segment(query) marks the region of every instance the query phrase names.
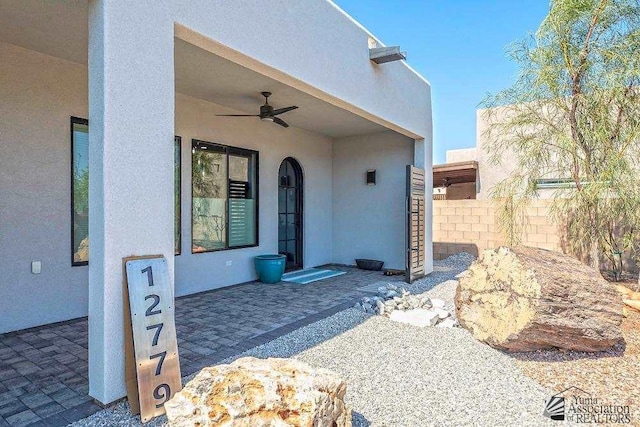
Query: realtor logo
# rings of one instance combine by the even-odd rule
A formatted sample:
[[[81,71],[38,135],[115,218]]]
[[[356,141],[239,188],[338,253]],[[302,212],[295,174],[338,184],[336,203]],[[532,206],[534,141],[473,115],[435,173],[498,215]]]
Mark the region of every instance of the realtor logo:
[[[617,405],[605,402],[598,398],[591,396],[591,394],[577,387],[572,386],[552,396],[547,400],[543,414],[546,417],[556,421],[567,421],[580,424],[613,423],[626,424],[631,422],[630,407],[627,405]]]
[[[555,421],[565,421],[566,417],[566,412],[565,397],[562,395],[570,390],[574,390],[578,392],[582,395],[590,396],[591,394],[577,387],[572,386],[552,396],[547,400],[543,414],[544,416],[549,418]]]
[[[553,420],[560,421],[565,421],[565,398],[561,396],[555,395],[547,400],[545,408],[543,415]]]

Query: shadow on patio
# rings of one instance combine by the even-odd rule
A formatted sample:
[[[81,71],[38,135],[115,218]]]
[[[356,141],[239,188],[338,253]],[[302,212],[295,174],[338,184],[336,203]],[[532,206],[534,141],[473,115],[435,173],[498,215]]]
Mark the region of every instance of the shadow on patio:
[[[299,328],[332,315],[355,304],[356,300],[375,291],[380,284],[403,281],[398,277],[386,277],[380,272],[371,272],[348,267],[329,267],[347,272],[343,275],[305,285],[286,283],[271,285],[252,282],[179,298],[176,301],[176,323],[182,375],[190,375],[205,366],[211,365],[277,338]],[[0,426],[21,426],[44,421],[45,425],[63,425],[81,419],[101,409],[88,394],[88,366],[87,319],[84,318],[0,335]]]

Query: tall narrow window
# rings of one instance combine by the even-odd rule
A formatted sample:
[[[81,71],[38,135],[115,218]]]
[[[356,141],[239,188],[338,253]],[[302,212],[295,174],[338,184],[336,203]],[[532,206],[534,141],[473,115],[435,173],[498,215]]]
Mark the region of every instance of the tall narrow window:
[[[72,150],[71,172],[72,190],[71,194],[72,214],[71,232],[72,262],[73,266],[87,265],[89,260],[88,197],[89,184],[88,141],[89,128],[87,119],[71,117],[71,142]],[[181,155],[180,151],[181,139],[178,135],[174,137],[174,199],[175,223],[174,246],[175,254],[180,255],[181,239],[181,210],[180,206],[181,192]]]
[[[257,214],[258,184],[257,176],[258,164],[258,153],[254,151],[230,147],[194,140],[192,144],[192,252],[195,253],[254,246],[258,244]]]
[[[175,214],[174,233],[174,251],[175,255],[180,255],[181,251],[181,137],[175,135],[174,142],[174,210]]]
[[[88,147],[88,120],[72,117],[71,122],[72,156],[72,195],[72,265],[76,266],[81,265],[87,265],[88,261],[89,240],[88,217],[88,198],[89,180]]]

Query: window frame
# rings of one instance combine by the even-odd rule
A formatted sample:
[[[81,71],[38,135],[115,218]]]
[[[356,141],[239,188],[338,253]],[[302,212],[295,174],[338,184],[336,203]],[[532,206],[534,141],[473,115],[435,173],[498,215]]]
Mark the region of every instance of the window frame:
[[[177,212],[174,212],[174,224],[176,215],[177,217],[178,238],[177,241],[177,252],[175,249],[176,242],[175,241],[175,229],[174,232],[174,256],[180,256],[182,252],[182,206],[181,208],[182,200],[182,151],[182,137],[175,134],[174,138],[174,151],[177,145],[178,151],[178,163],[177,161],[178,171],[177,196],[178,200],[177,207]],[[175,173],[175,150],[174,152],[174,175]],[[174,189],[174,200],[176,196],[175,189]]]
[[[74,232],[75,199],[74,195],[75,191],[74,184],[74,148],[75,144],[74,135],[74,125],[83,125],[89,127],[88,119],[72,116],[70,118],[70,138],[71,142],[70,147],[70,194],[71,198],[70,211],[70,222],[71,228],[70,237],[71,259],[72,267],[87,266],[90,261],[75,261],[74,258],[75,251]]]
[[[195,255],[209,253],[219,252],[250,248],[259,247],[259,241],[259,151],[196,139],[194,137],[191,144],[191,153],[200,146],[204,145],[212,148],[216,150],[224,150],[226,158],[227,186],[227,196],[225,226],[225,239],[227,246],[229,241],[229,190],[229,155],[236,155],[249,157],[255,156],[255,191],[255,211],[254,215],[255,231],[255,244],[221,248],[217,249],[210,249],[194,252],[194,225],[194,211],[193,207],[194,193],[193,182],[191,179],[191,201],[190,205],[191,213],[191,254]],[[193,173],[193,154],[190,161],[191,168],[191,176]]]
[[[71,198],[70,211],[70,242],[72,267],[88,266],[89,261],[74,261],[75,248],[74,229],[75,200],[74,193],[74,148],[75,144],[74,137],[74,125],[80,125],[89,126],[89,120],[74,116],[70,116],[70,123],[70,194]],[[177,194],[179,202],[178,205],[178,212],[174,212],[174,219],[177,214],[179,231],[178,238],[178,252],[175,251],[175,233],[174,236],[174,256],[181,256],[182,236],[182,231],[181,227],[182,221],[182,191],[181,187],[182,183],[182,137],[178,135],[174,135],[174,151],[178,144],[178,189]],[[175,158],[175,150],[174,152],[174,160]],[[174,161],[174,169],[175,167],[175,159]],[[176,196],[174,191],[174,198]]]
[[[535,180],[536,190],[554,189],[570,189],[576,187],[574,180],[571,178],[540,178]]]

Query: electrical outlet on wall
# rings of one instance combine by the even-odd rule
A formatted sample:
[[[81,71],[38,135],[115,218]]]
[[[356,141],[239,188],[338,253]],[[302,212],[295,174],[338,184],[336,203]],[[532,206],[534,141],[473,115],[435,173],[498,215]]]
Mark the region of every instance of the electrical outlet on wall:
[[[41,272],[41,261],[32,261],[31,266],[32,274],[40,274]]]
[[[233,261],[229,260],[227,261],[226,261],[225,265],[227,266],[225,267],[229,267],[232,266],[232,262]]]

